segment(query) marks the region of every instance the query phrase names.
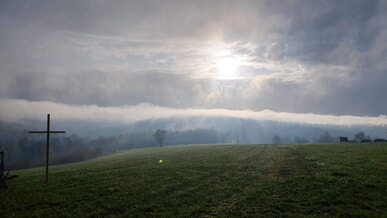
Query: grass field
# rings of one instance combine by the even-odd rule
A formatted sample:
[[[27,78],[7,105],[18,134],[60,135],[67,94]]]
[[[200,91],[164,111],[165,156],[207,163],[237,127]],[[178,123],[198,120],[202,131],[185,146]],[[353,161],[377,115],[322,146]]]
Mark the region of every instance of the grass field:
[[[387,217],[387,144],[321,144],[299,145],[187,145],[126,151],[86,162],[50,167],[49,184],[43,184],[44,168],[13,171],[21,177],[7,182],[10,188],[0,190],[0,217],[142,217],[146,216],[167,217],[249,217],[286,216]],[[164,163],[158,163],[161,158]]]

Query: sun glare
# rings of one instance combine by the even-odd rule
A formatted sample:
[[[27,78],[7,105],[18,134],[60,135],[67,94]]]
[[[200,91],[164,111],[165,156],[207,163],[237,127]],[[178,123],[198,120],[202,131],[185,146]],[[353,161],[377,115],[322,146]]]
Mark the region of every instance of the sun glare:
[[[227,57],[229,58],[223,58],[216,62],[215,67],[217,69],[220,76],[220,78],[227,79],[232,79],[235,77],[235,73],[240,64],[240,60],[239,60],[235,58]]]

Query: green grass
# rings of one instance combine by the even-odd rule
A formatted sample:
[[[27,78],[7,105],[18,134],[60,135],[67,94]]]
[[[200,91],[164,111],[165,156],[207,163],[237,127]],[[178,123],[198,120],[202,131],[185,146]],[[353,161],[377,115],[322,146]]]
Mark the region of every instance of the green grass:
[[[43,184],[44,168],[13,171],[21,177],[8,181],[9,188],[0,190],[0,217],[164,217],[226,217],[309,216],[346,217],[350,216],[369,217],[387,217],[387,144],[312,144],[304,145],[190,145],[143,149],[123,152],[86,162],[50,167],[49,184]],[[161,158],[164,163],[158,163]]]

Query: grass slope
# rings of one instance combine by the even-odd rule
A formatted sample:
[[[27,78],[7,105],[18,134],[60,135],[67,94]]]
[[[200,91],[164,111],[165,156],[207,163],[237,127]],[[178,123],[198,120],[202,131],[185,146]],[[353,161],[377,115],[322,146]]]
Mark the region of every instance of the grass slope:
[[[85,162],[51,167],[48,184],[43,184],[44,168],[16,171],[20,178],[8,181],[9,189],[0,189],[0,216],[7,217],[140,217],[148,216],[167,217],[246,217],[269,216],[356,216],[379,217],[387,217],[387,144],[312,144],[305,145],[193,145],[143,149],[124,152]],[[158,163],[161,158],[164,163]]]

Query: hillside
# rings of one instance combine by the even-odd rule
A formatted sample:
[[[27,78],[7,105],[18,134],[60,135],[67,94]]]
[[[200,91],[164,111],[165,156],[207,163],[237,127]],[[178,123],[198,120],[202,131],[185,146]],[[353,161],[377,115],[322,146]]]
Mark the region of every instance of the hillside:
[[[301,216],[358,216],[379,217],[387,215],[387,144],[316,144],[294,145],[188,145],[141,149],[122,152],[80,163],[55,166],[50,168],[49,184],[43,184],[44,168],[13,171],[21,177],[8,181],[9,189],[0,189],[0,209],[3,217],[79,217],[106,216],[141,217],[145,216],[168,217],[207,217],[226,216],[247,217],[284,215]]]
[[[159,146],[153,135],[157,129],[167,130],[166,140],[163,145],[203,144],[290,144],[338,142],[341,136],[348,137],[349,140],[374,139],[385,139],[386,130],[385,126],[374,126],[370,125],[354,126],[315,125],[304,123],[280,122],[265,120],[256,120],[225,117],[212,117],[199,116],[195,117],[176,117],[168,119],[152,119],[139,121],[134,123],[74,121],[54,119],[52,129],[66,130],[66,134],[52,134],[51,141],[50,158],[53,164],[62,164],[86,160],[100,156],[124,150]],[[9,168],[14,170],[44,166],[44,155],[45,135],[29,134],[29,130],[45,129],[46,122],[35,120],[25,120],[20,123],[11,123],[0,120],[0,151],[4,151],[6,156],[5,161]],[[361,133],[361,137],[355,137]]]

